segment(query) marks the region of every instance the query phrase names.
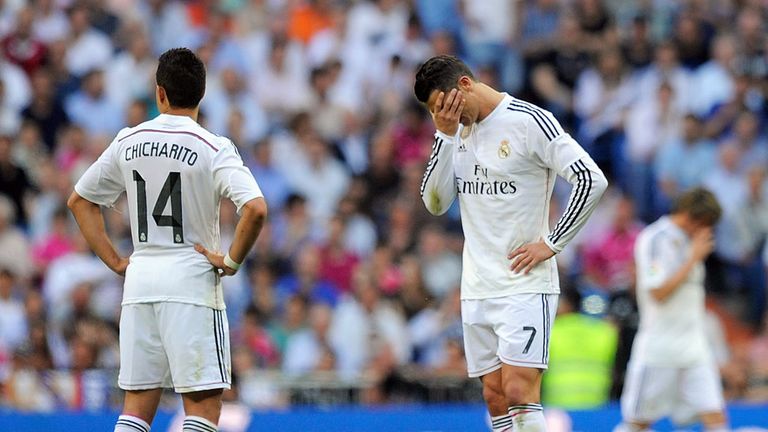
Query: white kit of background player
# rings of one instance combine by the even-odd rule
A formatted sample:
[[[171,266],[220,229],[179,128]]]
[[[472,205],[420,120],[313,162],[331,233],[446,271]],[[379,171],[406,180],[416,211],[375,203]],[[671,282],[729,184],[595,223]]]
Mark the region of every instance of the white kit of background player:
[[[162,388],[171,387],[182,394],[187,415],[184,431],[215,431],[219,414],[221,389],[231,388],[229,333],[220,278],[222,274],[233,274],[258,235],[266,210],[260,189],[230,140],[210,133],[194,121],[204,89],[205,72],[202,63],[189,50],[177,49],[161,55],[158,70],[158,105],[162,114],[135,127],[122,129],[109,146],[76,184],[70,205],[87,240],[96,253],[116,272],[125,274],[120,325],[120,366],[118,385],[127,391],[124,413],[117,422],[116,430],[148,432]],[[134,250],[128,263],[114,264],[116,253],[106,237],[98,206],[111,207],[126,192]],[[211,251],[218,251],[220,246],[219,210],[220,200],[225,197],[231,200],[242,214],[230,252],[225,257]],[[188,108],[176,109],[169,87],[176,85],[179,92],[186,91],[183,84],[161,83],[161,75],[177,82],[191,75],[190,69],[198,75],[193,83],[201,87]],[[96,231],[89,224],[100,224]]]
[[[435,215],[444,214],[458,196],[465,240],[461,289],[464,341],[469,377],[483,377],[485,399],[494,420],[494,430],[543,431],[543,417],[531,411],[541,411],[539,400],[540,375],[523,372],[531,387],[521,387],[502,370],[501,384],[492,384],[485,379],[506,365],[527,371],[547,369],[550,329],[556,313],[559,285],[557,267],[554,257],[539,262],[530,255],[527,248],[542,241],[546,244],[548,257],[562,250],[586,222],[607,186],[605,176],[585,151],[565,132],[551,113],[474,80],[459,60],[441,55],[427,62],[417,74],[417,87],[421,78],[439,76],[441,68],[453,68],[460,72],[447,89],[431,88],[420,97],[433,114],[438,129],[421,188],[422,197],[428,210]],[[567,208],[553,230],[549,229],[549,204],[557,174],[574,185]],[[460,124],[454,137],[440,131],[438,119],[444,106],[453,103],[460,115]]]

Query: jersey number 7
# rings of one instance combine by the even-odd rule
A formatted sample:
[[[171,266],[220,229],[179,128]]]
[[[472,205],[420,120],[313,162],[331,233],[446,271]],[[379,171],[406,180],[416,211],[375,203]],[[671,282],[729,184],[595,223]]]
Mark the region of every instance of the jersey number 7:
[[[180,172],[170,172],[164,183],[153,209],[152,215],[155,221],[158,226],[170,226],[173,230],[173,239],[174,243],[183,243],[182,194]],[[138,233],[139,242],[148,242],[146,183],[137,170],[133,170],[133,179],[137,184]],[[163,212],[170,198],[171,204],[171,215],[164,215]]]

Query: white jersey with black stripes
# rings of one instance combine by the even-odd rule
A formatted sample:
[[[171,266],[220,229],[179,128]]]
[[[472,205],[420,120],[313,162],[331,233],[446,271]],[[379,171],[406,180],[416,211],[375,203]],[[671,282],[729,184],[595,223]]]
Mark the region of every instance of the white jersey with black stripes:
[[[555,258],[539,264],[527,275],[514,273],[507,258],[509,252],[525,244],[542,240],[555,252],[561,251],[583,226],[594,209],[607,185],[605,177],[596,164],[550,113],[530,103],[505,95],[501,103],[485,118],[470,127],[460,129],[454,138],[438,132],[421,187],[422,199],[432,214],[443,214],[458,195],[465,241],[463,254],[462,299],[479,299],[505,296],[515,293],[560,293]],[[556,175],[564,177],[573,187],[567,208],[553,230],[548,226],[549,206]]]
[[[222,196],[231,199],[239,210],[247,201],[263,196],[253,176],[245,166],[233,143],[228,139],[210,133],[189,117],[163,114],[133,128],[122,129],[99,159],[83,174],[74,189],[84,199],[111,208],[122,193],[126,191],[134,251],[126,273],[123,304],[171,301],[223,309],[224,303],[219,278],[206,258],[193,249],[197,242],[210,250],[220,250],[219,203]]]

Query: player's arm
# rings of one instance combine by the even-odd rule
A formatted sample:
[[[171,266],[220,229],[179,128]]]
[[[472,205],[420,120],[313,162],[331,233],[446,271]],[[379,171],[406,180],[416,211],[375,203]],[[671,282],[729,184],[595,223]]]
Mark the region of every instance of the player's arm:
[[[555,118],[547,112],[536,110],[528,122],[527,143],[531,156],[538,159],[568,181],[573,186],[566,209],[553,230],[540,241],[525,245],[511,252],[508,257],[512,262],[511,268],[516,272],[528,273],[533,267],[563,250],[585,224],[596,207],[608,184],[607,179],[593,160],[570,135],[564,132]]]
[[[712,251],[714,247],[714,239],[711,227],[699,231],[693,236],[691,244],[690,254],[680,267],[656,287],[650,289],[651,296],[658,302],[665,302],[683,283],[697,264],[705,259]],[[665,259],[662,257],[651,257],[651,262]],[[659,263],[660,267],[664,263]]]
[[[266,220],[267,214],[267,206],[262,193],[251,172],[245,167],[241,158],[235,149],[234,144],[227,142],[214,159],[213,166],[214,185],[219,195],[230,199],[236,206],[240,218],[235,228],[234,238],[229,250],[225,255],[221,253],[207,249],[204,245],[196,244],[195,249],[206,257],[215,268],[221,270],[224,275],[231,275],[235,274],[253,246]]]
[[[106,232],[101,206],[111,207],[117,199],[125,190],[124,182],[114,155],[118,144],[114,141],[86,171],[78,181],[67,202],[68,207],[74,216],[85,239],[92,250],[111,270],[120,275],[124,275],[129,262],[128,258],[119,255]]]
[[[436,128],[435,138],[427,167],[422,182],[420,190],[422,199],[428,211],[435,215],[442,215],[448,210],[456,197],[455,174],[453,164],[453,147],[455,143],[459,123],[459,119],[465,103],[462,93],[455,89],[447,94],[439,92],[431,114]]]
[[[120,256],[109,238],[106,232],[104,221],[100,206],[82,197],[74,190],[68,199],[67,205],[77,222],[83,236],[92,250],[111,270],[120,275],[124,275],[129,262],[128,258]]]
[[[227,254],[222,254],[210,251],[201,245],[195,245],[195,249],[204,255],[215,268],[222,270],[225,275],[231,275],[235,274],[254,244],[265,223],[267,214],[267,206],[265,200],[261,197],[250,200],[241,206],[240,213],[240,218],[236,226],[235,231],[234,238]]]

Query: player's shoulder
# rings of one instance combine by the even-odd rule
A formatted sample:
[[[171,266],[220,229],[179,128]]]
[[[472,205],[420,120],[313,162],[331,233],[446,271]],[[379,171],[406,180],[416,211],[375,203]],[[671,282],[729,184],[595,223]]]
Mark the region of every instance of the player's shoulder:
[[[666,217],[662,217],[641,230],[637,238],[638,245],[645,248],[650,248],[657,247],[666,243],[674,237],[675,233],[671,221]]]
[[[525,128],[532,126],[540,128],[548,138],[553,139],[563,133],[562,128],[559,123],[551,112],[533,103],[507,95],[502,103],[505,105],[504,114],[504,119],[506,123],[511,124],[516,127]]]

